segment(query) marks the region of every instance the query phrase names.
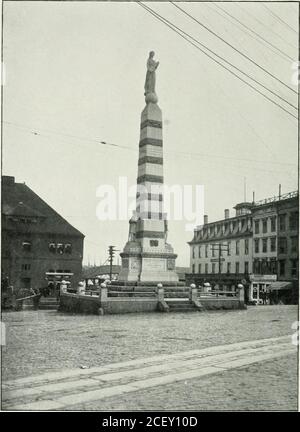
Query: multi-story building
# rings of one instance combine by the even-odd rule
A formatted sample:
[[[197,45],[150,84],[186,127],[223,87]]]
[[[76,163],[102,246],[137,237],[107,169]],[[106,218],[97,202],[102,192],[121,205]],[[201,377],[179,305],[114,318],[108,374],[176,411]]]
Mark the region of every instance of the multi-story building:
[[[290,298],[294,303],[298,293],[298,282],[299,278],[298,261],[298,237],[299,201],[298,192],[294,192],[258,202],[252,207],[253,223],[253,274],[251,278],[250,298],[261,303],[262,292],[271,289],[288,289]]]
[[[81,277],[84,235],[72,226],[61,216],[47,204],[25,184],[15,182],[14,177],[2,176],[2,280],[6,281],[5,285],[12,285],[15,290],[26,288],[44,288],[49,286],[54,294],[55,290],[62,279],[66,279],[73,285],[77,284]]]
[[[202,284],[207,281],[220,287],[243,282],[246,286],[246,296],[249,301],[262,302],[262,293],[268,290],[290,290],[290,296],[294,301],[298,294],[299,269],[298,264],[298,234],[299,204],[298,191],[254,203],[242,203],[235,206],[236,212],[235,217],[229,218],[229,210],[225,210],[225,219],[210,224],[206,215],[204,219],[204,224],[195,228],[193,240],[189,242],[190,248],[190,272],[187,276],[187,281]]]
[[[269,202],[267,200],[252,206],[253,228],[253,272],[250,277],[251,281],[249,296],[250,300],[259,302],[263,296],[262,293],[265,292],[269,285],[277,280],[277,210],[275,202]]]
[[[190,248],[190,270],[191,274],[186,276],[188,281],[193,281],[198,284],[202,284],[207,281],[218,286],[218,288],[228,288],[240,281],[248,280],[249,273],[252,273],[252,228],[251,203],[240,203],[235,206],[236,213],[234,217],[229,217],[229,210],[225,209],[225,218],[216,222],[208,223],[208,217],[204,215],[204,224],[195,228],[193,240],[189,242]]]
[[[298,292],[299,270],[299,248],[298,250],[299,242],[299,199],[298,195],[288,194],[285,199],[277,202],[278,220],[278,253],[277,257],[278,261],[278,281],[286,281],[291,283],[294,289],[294,297]]]

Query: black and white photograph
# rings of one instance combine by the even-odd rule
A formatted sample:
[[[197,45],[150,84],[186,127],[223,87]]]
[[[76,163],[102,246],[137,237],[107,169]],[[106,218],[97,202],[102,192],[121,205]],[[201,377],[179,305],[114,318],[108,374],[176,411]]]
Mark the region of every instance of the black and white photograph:
[[[299,412],[299,323],[299,75],[299,1],[63,1],[30,1],[2,0],[1,33],[1,412],[99,413],[97,429],[200,428],[199,415],[210,412]],[[133,414],[146,413],[142,422]]]

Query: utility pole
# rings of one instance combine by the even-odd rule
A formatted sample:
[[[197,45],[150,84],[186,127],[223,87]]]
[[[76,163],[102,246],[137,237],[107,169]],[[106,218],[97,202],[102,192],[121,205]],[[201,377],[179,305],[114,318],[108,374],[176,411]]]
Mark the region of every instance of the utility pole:
[[[219,266],[218,273],[221,274],[221,270],[222,252],[224,251],[228,253],[229,256],[229,246],[228,244],[220,243],[215,243],[211,245],[211,250],[213,251],[217,251],[218,253],[218,262]]]
[[[116,251],[115,246],[109,246],[108,253],[109,251],[109,256],[110,272],[110,280],[112,280],[112,268],[114,256]]]

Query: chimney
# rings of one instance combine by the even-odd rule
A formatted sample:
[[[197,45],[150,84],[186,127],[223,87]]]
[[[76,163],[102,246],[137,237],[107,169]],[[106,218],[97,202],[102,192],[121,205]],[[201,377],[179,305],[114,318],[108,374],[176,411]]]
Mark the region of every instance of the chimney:
[[[208,224],[208,215],[204,215],[204,225]]]
[[[224,212],[225,219],[228,219],[229,217],[229,209],[225,209]]]
[[[279,201],[281,198],[281,184],[279,184]]]

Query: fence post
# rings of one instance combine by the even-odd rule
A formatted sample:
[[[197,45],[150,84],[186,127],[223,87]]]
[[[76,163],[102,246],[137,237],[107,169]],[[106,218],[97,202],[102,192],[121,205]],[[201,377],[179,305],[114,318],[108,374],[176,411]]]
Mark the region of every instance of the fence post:
[[[169,307],[165,301],[164,296],[164,289],[162,284],[160,283],[158,284],[157,285],[157,296],[158,306],[158,310],[162,312],[169,312]]]
[[[197,289],[195,284],[191,284],[190,286],[189,293],[189,300],[193,302],[196,301],[197,301]]]
[[[163,285],[159,283],[158,285],[157,283],[157,294],[158,300],[159,302],[163,302],[164,300],[164,290]]]
[[[101,283],[100,288],[99,295],[101,303],[103,302],[107,302],[108,296],[107,288],[105,283]]]

